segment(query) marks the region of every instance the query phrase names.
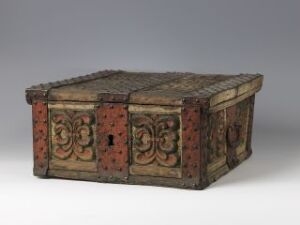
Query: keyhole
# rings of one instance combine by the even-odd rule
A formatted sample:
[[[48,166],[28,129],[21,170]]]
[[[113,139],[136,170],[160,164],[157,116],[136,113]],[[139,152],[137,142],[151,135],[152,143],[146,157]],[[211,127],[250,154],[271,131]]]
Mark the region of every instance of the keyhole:
[[[112,135],[108,135],[108,146],[113,146],[114,144],[114,136]]]

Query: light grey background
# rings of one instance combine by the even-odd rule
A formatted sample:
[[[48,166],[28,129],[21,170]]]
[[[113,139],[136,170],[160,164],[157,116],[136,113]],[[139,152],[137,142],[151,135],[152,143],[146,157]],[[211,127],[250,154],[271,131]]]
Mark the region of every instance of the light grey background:
[[[35,179],[31,174],[31,108],[25,104],[24,89],[34,84],[62,79],[78,75],[82,75],[102,69],[119,69],[139,71],[182,71],[212,73],[261,73],[265,75],[265,81],[263,89],[256,98],[254,140],[254,156],[248,161],[222,179],[206,194],[192,192],[187,194],[180,192],[180,198],[185,199],[186,208],[191,207],[188,213],[180,212],[183,217],[178,218],[180,213],[175,210],[176,219],[165,220],[164,224],[182,222],[185,216],[194,224],[201,221],[200,210],[206,213],[201,217],[208,224],[218,224],[225,219],[230,224],[239,224],[239,220],[231,220],[230,215],[235,211],[240,213],[241,219],[248,218],[247,211],[252,217],[247,224],[253,224],[258,221],[266,223],[273,217],[273,223],[286,223],[285,216],[290,219],[289,224],[299,224],[300,219],[296,211],[299,200],[299,176],[300,98],[299,84],[300,46],[300,0],[294,0],[147,0],[22,0],[0,0],[0,98],[1,102],[0,119],[0,149],[2,184],[6,189],[2,191],[0,208],[10,224],[17,224],[18,218],[12,219],[16,204],[28,220],[19,220],[25,224],[30,224],[31,219],[37,223],[40,217],[34,217],[32,213],[36,210],[45,217],[43,221],[50,224],[56,220],[35,204],[49,204],[62,210],[64,206],[72,207],[66,214],[76,213],[73,224],[82,220],[78,216],[95,218],[99,212],[73,205],[71,200],[65,205],[55,206],[56,201],[64,199],[64,189],[74,187],[73,193],[81,204],[93,204],[96,196],[88,194],[90,202],[86,202],[82,196],[86,194],[84,190],[93,187],[102,192],[97,195],[104,197],[98,200],[110,204],[110,187],[119,194],[112,200],[125,207],[123,200],[142,205],[142,200],[134,200],[136,190],[137,196],[150,202],[146,208],[151,212],[150,206],[155,205],[155,212],[163,218],[164,214],[160,214],[163,206],[174,208],[176,200],[170,205],[165,202],[160,205],[154,203],[162,201],[152,196],[153,192],[165,200],[178,196],[176,191],[159,190],[145,187],[102,186],[97,184]],[[114,221],[108,209],[97,205],[105,214],[106,224]],[[59,219],[66,217],[60,210],[54,210]],[[222,199],[221,209],[211,204]],[[152,217],[145,221],[156,223],[156,219]],[[223,202],[232,202],[232,209],[227,205]],[[53,194],[46,198],[54,190],[61,198]],[[236,206],[244,203],[245,210]],[[85,224],[93,224],[93,220],[87,220]],[[67,193],[67,201],[73,198]],[[46,188],[44,193],[38,188]],[[145,213],[139,211],[141,215],[147,217]],[[222,217],[214,217],[218,212]],[[123,196],[131,196],[130,200]],[[196,208],[194,199],[198,201]],[[198,206],[200,211],[194,211]],[[109,209],[114,209],[112,204]]]

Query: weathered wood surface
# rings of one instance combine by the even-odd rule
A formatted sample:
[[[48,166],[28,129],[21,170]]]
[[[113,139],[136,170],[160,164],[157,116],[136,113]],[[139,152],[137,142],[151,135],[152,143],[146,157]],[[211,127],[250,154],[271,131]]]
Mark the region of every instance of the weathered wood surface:
[[[26,90],[27,102],[32,105],[33,115],[33,125],[34,175],[43,176],[126,184],[154,185],[193,189],[203,189],[238,165],[252,154],[251,141],[253,121],[254,97],[255,93],[261,89],[263,79],[262,75],[203,75],[188,73],[136,73],[121,71],[101,71],[94,74],[58,82],[34,86]]]
[[[200,103],[200,99],[205,99],[211,107],[218,107],[216,110],[220,108],[220,103],[225,104],[224,107],[228,107],[228,104],[235,104],[236,102],[225,103],[238,97],[240,101],[252,95],[262,87],[263,76],[259,74],[221,75],[198,74],[188,73],[144,73],[120,71],[101,71],[96,73],[71,79],[45,84],[41,84],[27,89],[27,100],[30,104],[33,99],[45,99],[55,101],[116,102],[127,102],[136,104],[176,105],[180,106],[184,104],[185,99],[193,98]]]

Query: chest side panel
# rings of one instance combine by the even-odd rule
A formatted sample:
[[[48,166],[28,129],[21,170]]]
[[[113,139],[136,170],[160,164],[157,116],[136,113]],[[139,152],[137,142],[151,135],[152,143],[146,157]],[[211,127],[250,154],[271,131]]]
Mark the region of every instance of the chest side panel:
[[[248,157],[247,146],[247,141],[249,129],[250,112],[251,103],[250,105],[251,98],[247,98],[237,104],[226,109],[226,120],[227,128],[226,133],[228,164],[230,168],[232,168],[238,165],[243,160]]]
[[[208,138],[208,148],[207,160],[208,164],[207,169],[209,179],[211,183],[220,176],[224,174],[237,165],[246,158],[247,158],[249,154],[247,145],[251,130],[249,124],[251,119],[250,117],[251,109],[250,98],[248,98],[232,106],[216,112],[210,113],[208,119],[209,123]]]

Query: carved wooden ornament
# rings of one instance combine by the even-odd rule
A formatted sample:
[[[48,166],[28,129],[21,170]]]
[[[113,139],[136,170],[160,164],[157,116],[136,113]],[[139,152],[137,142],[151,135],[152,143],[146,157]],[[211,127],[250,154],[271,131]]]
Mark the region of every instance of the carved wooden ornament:
[[[66,80],[33,86],[25,91],[28,104],[32,104],[33,122],[33,132],[34,172],[35,176],[54,177],[115,183],[152,185],[196,189],[203,189],[246,159],[251,155],[251,136],[253,120],[254,96],[262,87],[263,76],[259,74],[215,75],[170,72],[166,73],[149,73],[118,71],[102,71],[92,74]]]

